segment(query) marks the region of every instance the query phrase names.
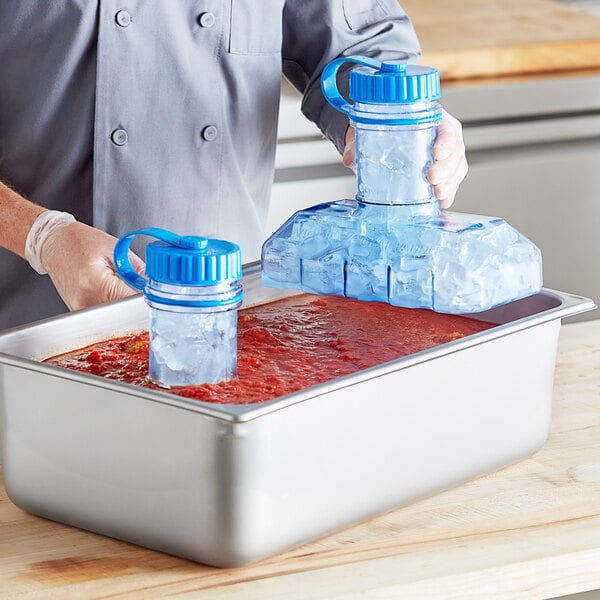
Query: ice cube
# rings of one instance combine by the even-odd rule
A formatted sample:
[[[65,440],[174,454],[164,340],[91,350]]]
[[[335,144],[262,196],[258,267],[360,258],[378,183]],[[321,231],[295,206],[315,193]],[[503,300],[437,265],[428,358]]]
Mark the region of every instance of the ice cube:
[[[266,283],[269,285],[286,283],[292,285],[300,285],[300,271],[297,253],[297,243],[288,239],[275,238],[263,247],[262,263],[263,269],[263,275],[268,277],[271,283]]]
[[[307,291],[315,293],[340,295],[344,295],[345,262],[345,257],[343,253],[335,251],[324,255],[316,259],[301,259],[302,283],[302,287]]]

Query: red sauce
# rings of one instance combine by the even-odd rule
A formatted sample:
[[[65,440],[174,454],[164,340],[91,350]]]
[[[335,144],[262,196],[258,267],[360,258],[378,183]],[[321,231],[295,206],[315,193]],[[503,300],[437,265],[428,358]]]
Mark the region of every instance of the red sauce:
[[[253,403],[267,400],[457,339],[490,328],[494,325],[458,316],[438,314],[427,310],[398,308],[383,303],[355,301],[340,297],[320,297],[302,295],[239,311],[238,376],[235,380],[209,385],[173,387],[168,391],[179,396],[216,403]],[[110,339],[47,359],[48,363],[150,388],[160,389],[147,381],[149,336],[145,333]]]

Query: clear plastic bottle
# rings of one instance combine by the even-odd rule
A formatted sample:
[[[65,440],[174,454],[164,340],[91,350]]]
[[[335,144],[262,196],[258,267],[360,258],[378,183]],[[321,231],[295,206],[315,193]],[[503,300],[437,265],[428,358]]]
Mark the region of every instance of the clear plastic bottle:
[[[238,246],[229,242],[194,236],[181,236],[155,227],[132,232],[120,238],[115,248],[115,264],[120,275],[128,284],[143,291],[145,300],[150,308],[150,339],[149,378],[164,387],[221,382],[235,377],[237,365],[237,310],[242,301],[241,272],[241,252]],[[129,248],[134,237],[141,234],[152,236],[161,241],[150,243],[146,249],[146,279],[140,276],[132,267],[128,257]]]
[[[355,200],[342,200],[314,206],[297,212],[264,243],[262,254],[263,283],[272,287],[295,288],[314,293],[342,295],[353,298],[388,302],[396,306],[429,308],[439,312],[458,313],[481,311],[539,291],[542,284],[541,255],[537,247],[501,219],[442,211],[426,174],[433,161],[432,151],[441,114],[439,74],[435,69],[398,63],[383,63],[367,57],[351,57],[332,61],[324,71],[322,81],[324,95],[335,108],[348,114],[356,133],[357,196]],[[347,61],[362,65],[350,71],[350,96],[354,103],[349,105],[337,90],[337,71]]]

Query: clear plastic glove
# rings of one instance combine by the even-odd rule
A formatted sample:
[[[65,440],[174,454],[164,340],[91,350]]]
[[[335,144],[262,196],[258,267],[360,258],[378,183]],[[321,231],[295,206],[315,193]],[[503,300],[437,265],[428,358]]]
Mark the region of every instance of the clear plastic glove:
[[[138,293],[122,281],[116,271],[113,261],[113,252],[117,239],[102,231],[78,222],[74,222],[53,232],[43,240],[39,254],[43,267],[50,276],[59,294],[70,310],[76,310],[119,299]],[[131,254],[131,262],[135,269],[143,274],[144,262],[138,257]]]
[[[433,186],[436,197],[440,202],[441,208],[447,208],[451,206],[459,186],[467,174],[468,168],[466,157],[461,123],[443,109],[443,114],[437,129],[437,135],[433,150],[434,162],[428,170],[428,179]],[[346,143],[342,160],[344,165],[355,170],[355,131],[353,127],[348,127],[345,139]]]

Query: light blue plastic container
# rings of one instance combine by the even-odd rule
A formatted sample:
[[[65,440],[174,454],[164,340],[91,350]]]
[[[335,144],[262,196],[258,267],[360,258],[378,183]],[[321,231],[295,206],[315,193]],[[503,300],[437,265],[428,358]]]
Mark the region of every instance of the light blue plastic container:
[[[296,213],[264,243],[262,253],[262,275],[265,285],[282,288],[295,288],[314,293],[341,295],[362,300],[384,301],[397,306],[427,308],[446,313],[465,313],[481,311],[538,292],[542,285],[541,253],[535,245],[501,219],[441,211],[426,173],[433,161],[432,150],[441,113],[439,72],[435,69],[398,63],[385,63],[366,57],[355,56],[334,61],[323,70],[322,85],[324,95],[335,108],[348,114],[356,133],[357,196],[355,200],[342,200],[314,206]],[[350,71],[350,105],[340,94],[336,81],[339,68],[348,61],[362,65]]]
[[[150,338],[149,377],[156,383],[165,387],[209,383],[214,384],[236,377],[237,359],[237,312],[242,300],[242,288],[239,280],[242,274],[241,251],[237,245],[226,241],[193,236],[179,236],[163,229],[148,228],[131,232],[120,238],[114,250],[115,263],[120,276],[131,286],[142,291],[146,302],[150,308]],[[146,279],[134,270],[129,260],[128,253],[132,241],[136,235],[147,235],[159,239],[146,247]]]

